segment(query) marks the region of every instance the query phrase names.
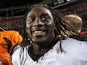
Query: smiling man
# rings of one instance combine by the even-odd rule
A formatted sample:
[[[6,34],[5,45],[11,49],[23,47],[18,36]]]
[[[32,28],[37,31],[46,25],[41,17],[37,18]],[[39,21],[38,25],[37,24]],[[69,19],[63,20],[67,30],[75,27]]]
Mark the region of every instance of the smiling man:
[[[65,20],[63,16],[62,18],[62,15],[50,7],[46,5],[42,4],[38,5],[35,5],[29,9],[28,13],[27,11],[26,24],[26,29],[27,35],[26,39],[30,41],[29,45],[28,45],[24,47],[24,46],[19,49],[15,51],[12,57],[12,59],[13,65],[79,65],[79,62],[82,62],[82,64],[81,65],[83,64],[83,61],[82,59],[79,59],[72,54],[70,54],[76,50],[73,50],[74,46],[75,45],[75,46],[76,48],[76,44],[73,43],[71,44],[71,43],[67,42],[67,40],[71,41],[75,41],[75,40],[67,39],[71,33],[73,36],[73,30],[74,30],[72,26],[72,24],[71,26],[67,20],[66,22],[66,18]],[[81,45],[84,47],[81,47],[82,51],[83,52],[84,52],[82,48],[85,47],[86,49],[87,45]],[[78,43],[77,46],[77,51],[80,48]],[[80,55],[83,57],[83,54]],[[25,44],[28,43],[27,41]],[[67,33],[65,32],[66,30],[67,32]],[[85,59],[84,59],[85,61],[87,60]],[[84,65],[86,65],[85,62]],[[85,41],[84,43],[86,43]],[[72,44],[74,44],[73,46]],[[78,53],[77,55],[79,55]],[[63,40],[64,39],[66,40]]]
[[[30,14],[29,12],[27,16],[27,21],[26,28],[28,29],[26,29],[31,38],[32,42],[41,46],[48,47],[49,44],[50,46],[49,42],[50,44],[52,40],[53,41],[55,37],[55,33],[54,32],[55,26],[54,22],[53,17],[49,10],[45,8],[39,7],[35,7],[37,8],[33,8],[31,12],[30,10]]]

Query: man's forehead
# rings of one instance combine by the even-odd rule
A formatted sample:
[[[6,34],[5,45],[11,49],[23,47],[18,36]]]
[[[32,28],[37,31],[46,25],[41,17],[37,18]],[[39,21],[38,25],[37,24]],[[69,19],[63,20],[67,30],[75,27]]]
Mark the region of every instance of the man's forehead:
[[[43,14],[47,14],[51,16],[52,16],[52,15],[49,9],[48,9],[44,7],[36,7],[32,8],[32,9],[28,14],[28,16],[34,14],[38,14],[39,15]]]

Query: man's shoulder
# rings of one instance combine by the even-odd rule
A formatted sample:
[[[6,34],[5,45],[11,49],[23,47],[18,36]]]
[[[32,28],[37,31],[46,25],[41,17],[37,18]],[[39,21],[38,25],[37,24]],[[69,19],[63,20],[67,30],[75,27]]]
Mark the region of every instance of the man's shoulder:
[[[87,46],[87,42],[83,41],[79,41],[75,39],[70,38],[64,41],[63,42],[64,45],[63,46],[64,51],[73,57],[80,60],[86,60],[87,62],[87,50],[86,52]]]
[[[15,54],[16,52],[19,53],[23,53],[28,50],[28,48],[31,46],[29,45],[27,46],[23,46],[25,47],[21,46],[14,51]]]
[[[80,41],[72,38],[68,38],[64,40],[62,40],[63,45],[70,45],[75,46],[78,45],[76,46],[85,45],[83,46],[87,45],[87,41]]]

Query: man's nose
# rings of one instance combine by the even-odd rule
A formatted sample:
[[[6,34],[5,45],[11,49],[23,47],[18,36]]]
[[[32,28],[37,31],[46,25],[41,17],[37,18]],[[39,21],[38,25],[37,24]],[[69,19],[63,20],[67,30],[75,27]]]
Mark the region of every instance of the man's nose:
[[[40,25],[44,25],[44,22],[41,21],[40,18],[36,18],[36,19],[33,25],[36,26]]]

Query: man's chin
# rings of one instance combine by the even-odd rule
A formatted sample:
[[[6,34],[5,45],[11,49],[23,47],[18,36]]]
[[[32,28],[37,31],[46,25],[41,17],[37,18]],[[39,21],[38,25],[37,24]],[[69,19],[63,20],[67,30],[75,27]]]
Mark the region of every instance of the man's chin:
[[[42,48],[50,48],[47,46],[49,45],[44,42],[39,42],[41,43],[34,43],[36,44]]]
[[[36,44],[41,47],[44,48],[48,48],[48,46],[49,44],[47,40],[38,40],[34,41],[36,40],[31,41],[35,44]]]
[[[40,39],[35,39],[31,41],[34,43],[42,43],[46,42],[46,40]]]
[[[46,39],[47,38],[43,36],[41,37],[33,37],[32,40],[33,41],[37,43],[47,41]]]

